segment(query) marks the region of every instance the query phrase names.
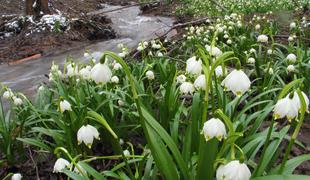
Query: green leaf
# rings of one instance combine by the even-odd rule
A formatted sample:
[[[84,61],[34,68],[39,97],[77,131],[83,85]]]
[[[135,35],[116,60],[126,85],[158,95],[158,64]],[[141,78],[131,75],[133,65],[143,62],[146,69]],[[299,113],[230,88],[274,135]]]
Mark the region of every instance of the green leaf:
[[[91,175],[97,180],[105,180],[106,178],[101,174],[94,169],[86,163],[81,161],[78,163],[78,164]]]
[[[98,122],[104,126],[111,134],[115,139],[118,139],[118,137],[109,125],[103,116],[102,116],[96,112],[94,111],[88,111],[87,114],[89,118],[94,120]]]
[[[289,160],[289,162],[288,160],[284,169],[283,174],[288,174],[286,175],[292,174],[295,169],[302,163],[305,161],[309,161],[310,159],[310,154],[306,154],[299,156]],[[278,166],[272,170],[269,174],[276,174],[279,170],[281,165]]]
[[[33,139],[29,138],[17,138],[17,140],[24,142],[24,143],[36,146],[48,151],[52,152],[52,149],[47,145],[38,140]]]

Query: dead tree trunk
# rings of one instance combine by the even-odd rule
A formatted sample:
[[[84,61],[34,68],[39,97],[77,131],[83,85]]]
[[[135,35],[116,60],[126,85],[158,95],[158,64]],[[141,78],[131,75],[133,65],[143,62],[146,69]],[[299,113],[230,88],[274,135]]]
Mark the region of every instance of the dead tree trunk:
[[[25,11],[26,15],[30,15],[39,16],[43,14],[50,14],[50,12],[48,4],[49,0],[26,0],[25,3]]]

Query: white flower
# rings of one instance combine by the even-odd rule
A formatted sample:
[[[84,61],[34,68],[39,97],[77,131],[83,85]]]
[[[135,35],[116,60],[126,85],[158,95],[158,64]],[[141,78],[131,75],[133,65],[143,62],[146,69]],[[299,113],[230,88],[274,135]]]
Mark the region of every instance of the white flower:
[[[124,44],[120,43],[118,44],[117,45],[118,50],[119,49],[123,49],[124,48]]]
[[[176,82],[181,84],[186,81],[186,76],[182,74],[178,76],[177,76],[176,80],[178,81]]]
[[[202,133],[207,141],[215,137],[216,138],[220,141],[224,138],[225,138],[226,134],[226,129],[224,124],[221,120],[216,118],[213,118],[205,122],[203,128]]]
[[[291,63],[295,63],[297,58],[295,54],[290,54],[285,58]]]
[[[293,72],[295,70],[295,66],[294,65],[291,65],[287,66],[288,73],[289,72]]]
[[[87,80],[91,78],[90,74],[91,76],[91,70],[90,72],[91,68],[92,67],[88,66],[83,68],[79,71],[79,75],[84,79]]]
[[[180,87],[180,92],[183,94],[192,94],[194,91],[195,90],[193,84],[189,82],[183,82]]]
[[[125,103],[121,100],[119,98],[118,103],[118,105],[122,107],[122,105],[123,107]]]
[[[259,35],[257,39],[258,42],[264,43],[268,42],[268,36],[264,35]]]
[[[66,160],[62,158],[58,158],[60,159],[56,159],[58,160],[55,162],[53,171],[54,173],[58,173],[63,171],[63,169],[68,168],[72,167],[71,166],[71,164]]]
[[[293,101],[298,109],[299,110],[301,110],[301,101],[299,97],[297,92],[295,91],[293,95],[292,101]],[[305,101],[306,105],[306,108],[308,112],[309,101],[309,98],[307,96],[304,92],[301,92]],[[289,98],[290,94],[289,94],[285,97],[288,98]]]
[[[119,78],[117,76],[113,76],[111,79],[112,84],[113,83],[117,83],[115,84],[119,83]]]
[[[288,41],[294,41],[294,37],[293,36],[289,36],[288,39]]]
[[[202,74],[201,76],[200,74],[194,82],[194,84],[195,88],[199,89],[206,90],[206,84],[205,75]]]
[[[247,75],[241,70],[234,70],[229,74],[228,74],[226,78],[222,81],[222,86],[223,86],[228,90],[232,91],[235,95],[240,96],[250,89],[251,83],[251,82]]]
[[[256,30],[259,30],[261,28],[260,24],[257,24],[255,27]]]
[[[205,47],[208,52],[213,56],[217,57],[221,55],[222,55],[222,51],[217,47],[213,46],[212,47],[208,45],[205,46]]]
[[[255,53],[257,51],[253,48],[251,48],[250,51],[251,53]]]
[[[13,92],[9,89],[3,93],[3,98],[6,99],[12,98],[14,96]]]
[[[99,139],[99,133],[96,128],[90,125],[86,125],[85,127],[84,125],[78,130],[77,135],[78,144],[82,144],[80,143],[84,142],[84,144],[90,148],[93,143],[94,138]]]
[[[20,173],[16,173],[12,175],[11,180],[21,180],[22,179],[22,175]]]
[[[105,83],[109,82],[112,76],[112,73],[110,69],[107,65],[99,63],[95,65],[91,70],[91,77],[95,82],[97,84],[101,83]]]
[[[223,67],[221,66],[217,66],[215,69],[215,73],[217,77],[219,77],[223,76]],[[227,70],[224,66],[224,71],[226,75],[227,71]]]
[[[190,74],[197,75],[201,74],[202,68],[202,61],[200,59],[197,61],[195,56],[194,56],[190,58],[189,58],[186,63],[186,72]]]
[[[147,79],[152,80],[155,78],[154,72],[150,70],[149,69],[146,73],[146,75]]]
[[[227,44],[232,44],[232,40],[230,39],[228,39],[227,42]]]
[[[137,49],[137,51],[141,51],[145,49],[144,48],[143,46],[138,46]]]
[[[249,169],[246,164],[238,162],[240,161],[238,160],[234,160],[224,165],[219,166],[219,167],[216,172],[216,179],[219,180],[249,180],[251,176],[251,173]]]
[[[22,99],[17,97],[13,96],[13,100],[15,105],[18,106],[22,105],[23,103]]]
[[[89,57],[91,55],[87,52],[85,52],[84,55],[84,57]]]
[[[78,66],[75,65],[71,63],[69,64],[68,64],[66,68],[67,70],[67,76],[70,77],[77,75],[78,75]]]
[[[272,49],[268,49],[267,52],[268,55],[270,55],[274,52],[273,51]]]
[[[248,63],[253,64],[255,63],[255,59],[252,57],[251,56],[248,60]]]
[[[268,71],[268,72],[271,76],[274,72],[273,68],[269,68]]]
[[[291,22],[290,25],[290,29],[292,29],[296,28],[296,23],[295,22]]]
[[[61,114],[62,113],[66,111],[72,111],[71,104],[66,100],[62,100],[61,102],[60,100],[60,106],[59,104],[60,108],[59,106],[60,109]]]
[[[158,53],[157,51],[157,56],[159,57],[163,57],[163,53],[159,51]]]
[[[128,54],[125,52],[120,52],[122,53],[118,53],[118,56],[122,58],[123,58]]]
[[[274,115],[275,119],[284,118],[286,116],[289,121],[293,119],[298,116],[298,112],[299,108],[297,106],[296,101],[287,96],[288,97],[283,98],[279,100],[278,101],[275,106],[273,112],[274,110]]]
[[[118,70],[122,69],[122,67],[120,63],[115,63],[113,66],[113,70]]]
[[[123,152],[124,156],[130,156],[130,151],[128,150],[124,150]]]

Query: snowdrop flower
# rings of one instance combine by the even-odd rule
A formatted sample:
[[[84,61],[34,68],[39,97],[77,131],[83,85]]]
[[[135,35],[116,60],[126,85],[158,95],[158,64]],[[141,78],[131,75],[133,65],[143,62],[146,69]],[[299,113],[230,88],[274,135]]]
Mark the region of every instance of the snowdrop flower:
[[[222,55],[222,51],[217,47],[213,46],[212,47],[208,45],[205,46],[205,47],[208,52],[213,56],[217,57],[221,55]]]
[[[91,146],[93,143],[94,138],[99,140],[100,139],[99,137],[99,133],[96,128],[90,125],[86,125],[85,127],[84,125],[78,130],[77,135],[78,144],[81,144],[83,141],[85,145],[89,148],[91,148]]]
[[[124,145],[124,140],[121,138],[120,137],[119,143],[120,145]]]
[[[109,67],[105,64],[102,64],[101,62],[97,64],[91,69],[91,77],[95,82],[96,84],[103,83],[103,84],[109,82],[112,76],[112,73]]]
[[[82,68],[79,72],[79,74],[83,79],[87,80],[91,78],[90,74],[91,75],[90,69],[91,71],[91,67],[89,66],[87,67]]]
[[[299,110],[301,110],[301,101],[299,97],[297,92],[295,91],[293,95],[292,101],[293,101],[298,109]],[[306,108],[308,112],[309,103],[309,99],[305,93],[303,92],[301,92],[305,101],[306,105]],[[289,94],[285,97],[288,98],[290,97],[290,94]]]
[[[268,56],[269,55],[273,54],[273,50],[272,49],[268,49],[267,52]]]
[[[296,28],[296,23],[295,22],[291,22],[290,25],[290,29],[292,29]]]
[[[6,99],[12,98],[14,96],[13,92],[9,89],[7,90],[3,93],[3,98]]]
[[[250,53],[256,53],[256,50],[253,48],[251,48],[250,51]]]
[[[215,69],[215,73],[217,77],[220,77],[224,75],[223,71],[223,67],[221,66],[217,66]],[[227,70],[224,66],[224,71],[226,75],[227,71]]]
[[[159,57],[163,57],[163,53],[159,52],[157,52],[157,56]]]
[[[57,159],[57,160],[54,165],[53,171],[54,173],[58,173],[63,171],[63,169],[68,168],[72,167],[71,166],[71,164],[66,160],[62,158],[61,158]]]
[[[183,82],[180,87],[180,92],[183,94],[192,94],[194,91],[195,90],[193,84],[189,82]]]
[[[239,160],[234,160],[224,165],[219,166],[219,167],[216,172],[216,179],[219,180],[249,180],[251,176],[251,173],[249,169],[246,164],[242,163],[241,164]]]
[[[117,76],[113,76],[111,79],[112,84],[113,83],[117,83],[115,84],[119,83],[119,78]]]
[[[144,47],[141,45],[137,47],[137,51],[140,51],[144,50]]]
[[[123,152],[124,156],[130,156],[130,151],[128,150],[124,150]]]
[[[123,49],[124,48],[124,44],[120,43],[118,44],[117,45],[118,50],[119,49]]]
[[[255,63],[255,59],[252,57],[251,56],[248,60],[248,63],[253,64]]]
[[[207,141],[215,137],[216,138],[220,141],[224,138],[225,138],[226,134],[226,129],[224,124],[221,120],[216,118],[213,118],[205,122],[203,128],[202,133]]]
[[[291,65],[287,66],[287,71],[289,72],[293,72],[295,70],[295,66],[294,65]]]
[[[206,90],[206,84],[205,75],[202,74],[201,76],[200,74],[194,82],[194,86],[197,90],[198,89]]]
[[[60,100],[60,103],[59,107],[60,105],[59,109],[60,107],[60,112],[63,113],[66,111],[72,111],[71,104],[66,100],[62,100],[61,102]]]
[[[227,42],[227,44],[232,44],[232,40],[230,39],[228,39]]]
[[[247,75],[241,70],[234,70],[229,74],[228,74],[226,78],[223,80],[221,84],[225,87],[225,89],[232,91],[236,96],[240,96],[250,89],[251,83],[251,82]]]
[[[125,52],[120,52],[122,53],[118,53],[118,56],[122,58],[123,58],[128,54]]]
[[[268,71],[268,72],[271,76],[274,72],[273,68],[269,68]]]
[[[87,52],[85,52],[84,55],[84,57],[89,57],[91,55]]]
[[[68,64],[66,68],[67,72],[67,76],[70,77],[77,75],[78,75],[78,66],[73,65],[75,64],[69,63],[71,64]]]
[[[285,58],[291,63],[295,63],[297,58],[295,54],[290,54]]]
[[[148,80],[153,80],[155,77],[154,72],[150,70],[149,70],[146,72],[146,76]]]
[[[21,180],[22,179],[22,175],[20,173],[16,173],[12,175],[11,180]]]
[[[176,82],[181,84],[186,81],[186,76],[182,74],[178,76],[177,76],[176,80],[178,81]]]
[[[268,36],[267,36],[263,34],[264,35],[259,35],[257,39],[258,42],[264,43],[268,42]]]
[[[119,98],[118,103],[118,105],[122,107],[122,105],[123,107],[125,103],[121,100]]]
[[[14,105],[19,106],[23,104],[23,103],[22,99],[17,97],[13,96],[13,99]]]
[[[42,84],[38,89],[38,91],[43,91],[45,88]]]
[[[257,24],[255,27],[256,30],[259,30],[261,28],[260,24]]]
[[[298,112],[299,108],[297,106],[296,101],[287,96],[287,97],[281,99],[277,101],[277,102],[273,110],[274,112],[274,118],[276,119],[280,119],[286,117],[290,121],[298,116]]]
[[[120,63],[115,63],[113,66],[113,70],[118,70],[122,69],[122,67]]]
[[[202,62],[199,58],[198,62],[196,59],[196,56],[192,56],[194,57],[189,58],[186,63],[186,72],[190,74],[197,75],[201,74],[202,68]]]
[[[288,39],[288,41],[294,41],[294,37],[293,36],[289,36]]]

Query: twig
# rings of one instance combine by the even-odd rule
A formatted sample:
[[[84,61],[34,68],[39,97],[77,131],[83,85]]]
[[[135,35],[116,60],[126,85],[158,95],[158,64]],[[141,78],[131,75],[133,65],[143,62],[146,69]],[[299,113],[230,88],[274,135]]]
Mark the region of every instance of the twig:
[[[32,153],[29,147],[28,149],[31,160],[33,163],[35,167],[36,172],[37,180],[40,180],[39,173],[37,165],[34,160],[32,156]]]

